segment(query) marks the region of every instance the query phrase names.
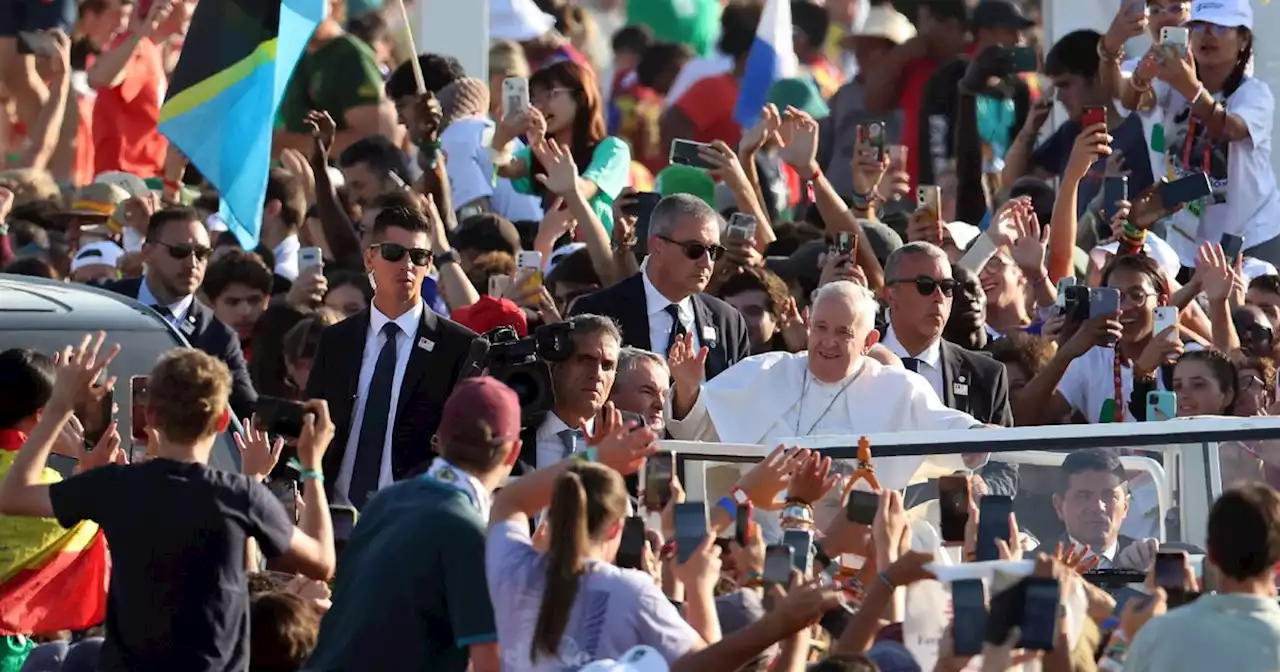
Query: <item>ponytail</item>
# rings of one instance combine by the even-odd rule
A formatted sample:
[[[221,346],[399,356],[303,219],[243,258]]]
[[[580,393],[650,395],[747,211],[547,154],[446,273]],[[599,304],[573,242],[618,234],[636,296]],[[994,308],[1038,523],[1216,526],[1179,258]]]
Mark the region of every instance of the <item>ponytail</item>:
[[[546,575],[543,594],[531,647],[531,662],[536,663],[540,652],[555,657],[568,623],[572,608],[576,600],[588,540],[587,497],[581,476],[575,468],[561,475],[556,483],[548,515],[550,534],[550,546],[544,558]]]

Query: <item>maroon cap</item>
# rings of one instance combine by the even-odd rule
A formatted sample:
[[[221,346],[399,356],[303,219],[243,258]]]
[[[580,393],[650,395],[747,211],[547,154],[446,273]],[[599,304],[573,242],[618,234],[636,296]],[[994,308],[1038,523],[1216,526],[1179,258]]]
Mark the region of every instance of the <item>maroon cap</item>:
[[[486,426],[493,437],[505,441],[514,441],[519,438],[521,423],[520,401],[516,392],[504,383],[492,377],[485,376],[465,379],[457,384],[444,406],[438,434],[443,442],[453,438],[474,437]]]

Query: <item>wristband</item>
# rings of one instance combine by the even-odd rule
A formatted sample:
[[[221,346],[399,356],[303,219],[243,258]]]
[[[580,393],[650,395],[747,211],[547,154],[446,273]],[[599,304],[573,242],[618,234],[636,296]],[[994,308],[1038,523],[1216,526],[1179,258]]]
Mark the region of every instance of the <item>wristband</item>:
[[[870,209],[871,205],[871,194],[860,194],[855,192],[851,194],[850,201],[854,209],[865,211]]]
[[[310,480],[314,480],[320,483],[324,483],[324,477],[322,472],[320,471],[308,469],[300,469],[298,479],[301,483]]]
[[[750,499],[746,492],[740,487],[735,485],[731,491],[730,495],[736,504],[741,505],[745,505],[750,503]]]
[[[764,576],[759,572],[752,571],[748,573],[746,579],[742,582],[741,586],[750,588],[763,587],[764,583]]]
[[[877,574],[877,581],[889,589],[891,592],[896,590],[898,586],[888,577],[887,572],[882,571]]]
[[[737,505],[735,501],[728,496],[720,498],[716,503],[716,505],[727,512],[731,520],[736,521],[736,515]]]

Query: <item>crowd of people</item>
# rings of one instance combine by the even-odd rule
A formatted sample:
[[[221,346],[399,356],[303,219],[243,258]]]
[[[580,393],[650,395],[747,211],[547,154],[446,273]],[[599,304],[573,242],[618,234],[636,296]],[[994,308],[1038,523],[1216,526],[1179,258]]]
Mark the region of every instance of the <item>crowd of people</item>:
[[[1269,84],[1252,76],[1253,9],[1248,0],[1126,0],[1110,22],[1045,43],[1038,2],[791,0],[490,0],[488,72],[468,72],[450,55],[408,52],[395,2],[333,0],[289,82],[280,108],[256,247],[247,248],[219,217],[219,195],[158,130],[163,94],[197,5],[214,0],[16,0],[0,3],[0,271],[96,287],[137,300],[190,345],[162,354],[147,379],[144,450],[125,451],[117,422],[93,432],[77,414],[116,387],[110,364],[129,340],[104,332],[66,349],[14,348],[0,353],[0,531],[0,671],[167,670],[1002,670],[1029,663],[1056,670],[1279,669],[1280,442],[1222,442],[1217,468],[1224,491],[1208,512],[1202,573],[1171,540],[1153,474],[1125,468],[1120,450],[1070,451],[1056,470],[1030,473],[995,452],[880,459],[868,466],[782,445],[794,438],[944,431],[1280,414],[1280,196],[1270,158],[1274,102]],[[1082,595],[1084,614],[1065,607],[1041,646],[990,625],[1009,608],[996,589],[979,606],[989,626],[980,649],[970,651],[959,596],[927,661],[912,644],[905,596],[948,565],[997,559],[1035,564],[1017,595],[1051,584],[1064,606]],[[11,589],[22,565],[2,535],[47,538],[100,530],[111,560],[68,601],[106,607],[50,633],[19,628],[37,598]],[[742,110],[759,26],[787,9],[796,71],[769,84],[764,105]],[[660,448],[662,438],[762,446],[758,463],[707,468],[704,502],[685,501],[682,463]],[[984,555],[984,499],[1007,499],[1013,512],[997,556]],[[1093,580],[1095,570],[1146,575],[1144,595],[1121,604]],[[962,477],[964,534],[948,538],[941,473]],[[208,466],[216,441],[230,431],[239,449],[240,474]],[[766,565],[776,547],[789,546],[795,567],[780,580]],[[1157,578],[1156,559],[1179,553],[1186,576]],[[855,522],[853,500],[871,484],[875,515]],[[75,475],[56,474],[50,455],[75,458]],[[697,503],[705,523],[690,537],[687,512]],[[1144,54],[1125,52],[1142,35],[1156,43]],[[63,576],[92,571],[75,562],[56,566]],[[1055,103],[1068,120],[1045,128]],[[294,408],[294,423],[261,421]]]

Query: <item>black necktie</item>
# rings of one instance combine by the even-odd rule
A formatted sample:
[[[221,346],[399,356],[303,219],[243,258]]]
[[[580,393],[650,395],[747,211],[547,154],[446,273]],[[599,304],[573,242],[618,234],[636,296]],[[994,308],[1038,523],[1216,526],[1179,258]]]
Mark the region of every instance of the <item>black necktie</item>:
[[[682,339],[686,336],[688,332],[680,318],[679,307],[675,304],[669,304],[664,310],[672,317],[672,325],[667,346],[668,352],[675,343],[677,339]]]
[[[583,437],[581,430],[573,429],[565,429],[557,433],[564,447],[563,457],[568,457],[576,452]]]
[[[155,304],[150,306],[150,308],[159,314],[163,318],[167,320],[173,317],[171,312],[168,307],[159,304]]]
[[[400,330],[396,323],[388,322],[381,330],[386,340],[379,354],[368,390],[361,426],[354,468],[348,488],[348,499],[358,510],[378,488],[382,459],[391,410],[391,403],[397,355],[396,343]]]
[[[902,359],[904,367],[909,371],[919,373],[922,362],[920,359],[913,357],[904,357]]]

